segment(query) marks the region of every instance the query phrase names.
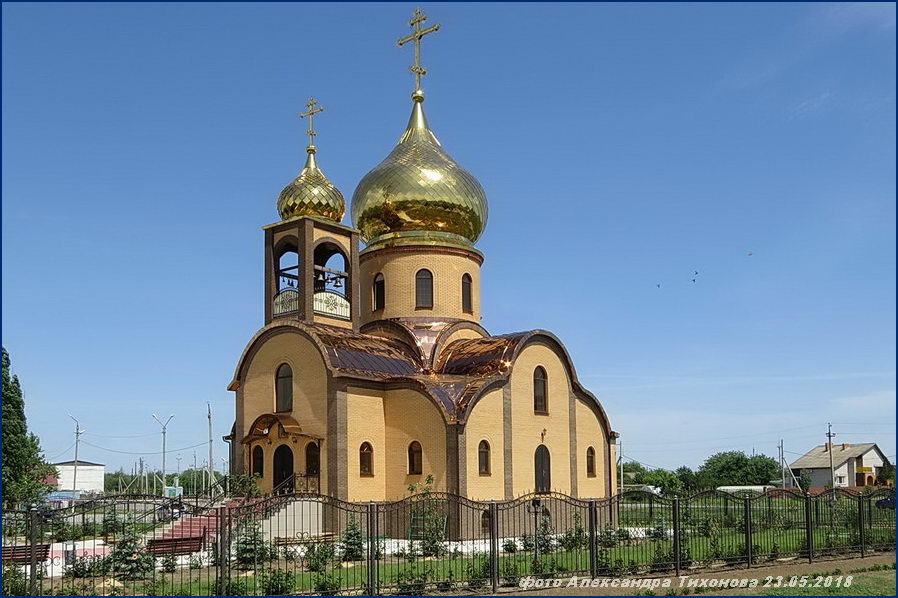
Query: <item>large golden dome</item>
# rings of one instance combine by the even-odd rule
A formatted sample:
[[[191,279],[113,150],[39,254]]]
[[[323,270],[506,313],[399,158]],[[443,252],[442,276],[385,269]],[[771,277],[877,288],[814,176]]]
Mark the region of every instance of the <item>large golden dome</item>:
[[[305,166],[297,178],[284,188],[279,196],[277,205],[282,220],[305,215],[324,217],[339,222],[343,219],[345,211],[345,201],[341,192],[332,184],[318,167],[315,157],[316,147],[310,144],[307,149],[308,155]]]
[[[488,214],[487,198],[478,180],[457,164],[443,149],[428,125],[423,109],[423,93],[415,92],[413,109],[407,128],[392,152],[360,181],[352,197],[352,221],[370,247],[406,244],[444,244],[469,246],[478,239],[485,227]]]

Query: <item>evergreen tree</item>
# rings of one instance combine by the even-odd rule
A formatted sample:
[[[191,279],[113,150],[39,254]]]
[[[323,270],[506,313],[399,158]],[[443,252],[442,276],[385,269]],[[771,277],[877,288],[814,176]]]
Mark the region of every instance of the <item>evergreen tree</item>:
[[[17,504],[35,502],[41,499],[51,487],[42,481],[48,477],[56,474],[56,470],[44,461],[38,438],[28,431],[21,386],[17,376],[10,373],[10,359],[7,350],[2,347],[2,459],[2,503],[8,508],[14,508]]]
[[[134,527],[129,525],[122,536],[115,544],[111,556],[114,571],[121,574],[122,578],[126,580],[133,580],[144,579],[150,576],[155,569],[155,561],[154,556],[145,551],[139,535]]]
[[[363,559],[365,540],[358,519],[351,515],[341,538],[342,558],[343,561],[358,561]]]

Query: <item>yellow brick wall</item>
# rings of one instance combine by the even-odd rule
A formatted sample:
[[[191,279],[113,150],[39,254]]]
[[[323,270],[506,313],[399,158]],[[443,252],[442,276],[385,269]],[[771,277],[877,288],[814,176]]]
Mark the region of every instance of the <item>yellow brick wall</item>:
[[[486,393],[473,408],[465,428],[466,450],[466,478],[468,498],[476,500],[502,500],[504,496],[504,456],[503,391],[499,389]],[[491,475],[483,476],[479,474],[478,448],[481,440],[485,440],[489,443],[491,451]]]
[[[290,414],[300,425],[304,433],[317,437],[325,438],[327,434],[327,381],[324,361],[317,348],[304,336],[294,333],[284,333],[270,338],[261,345],[247,368],[243,384],[244,416],[243,429],[247,430],[260,415],[275,412],[275,371],[281,363],[289,363],[293,371],[293,410]],[[263,489],[271,490],[272,455],[280,441],[275,437],[272,445],[263,446],[266,455],[265,474],[262,484]],[[294,469],[298,472],[305,472],[305,457],[304,450],[306,439],[302,439],[295,444],[289,443],[294,453]],[[326,441],[322,445],[320,461],[322,473],[327,471]],[[322,492],[327,490],[326,475],[321,475]],[[247,451],[244,462],[249,464]]]
[[[473,259],[459,255],[424,252],[416,254],[382,251],[360,263],[360,277],[361,323],[382,319],[398,317],[453,317],[480,323],[480,267]],[[433,309],[415,309],[415,275],[422,267],[430,270],[433,275]],[[373,299],[373,279],[379,273],[383,273],[385,282],[385,309],[372,313]],[[462,312],[462,276],[466,273],[472,277],[472,313]]]
[[[605,498],[606,490],[605,486],[607,471],[606,461],[607,449],[607,442],[603,431],[598,419],[593,411],[582,401],[578,399],[576,403],[577,461],[578,496],[582,498]],[[592,446],[595,451],[595,477],[587,477],[586,455],[588,446]]]
[[[347,425],[348,501],[385,501],[387,450],[385,436],[385,420],[383,392],[374,390],[349,387],[347,391]],[[363,442],[370,442],[373,450],[373,477],[360,476],[359,449]]]
[[[313,228],[313,232],[312,236],[314,245],[320,239],[327,237],[336,241],[336,243],[342,250],[346,259],[346,268],[348,269],[350,265],[349,261],[351,253],[350,248],[350,236],[344,236],[338,233],[317,228]]]
[[[512,367],[511,380],[512,424],[514,432],[513,445],[513,492],[515,496],[534,491],[535,487],[534,456],[536,449],[540,444],[542,430],[546,431],[543,443],[549,449],[551,472],[551,490],[570,494],[569,396],[570,386],[565,366],[557,354],[547,345],[537,341],[527,345],[519,354]],[[538,365],[546,370],[548,378],[548,415],[536,415],[533,409],[533,372]]]
[[[446,491],[446,427],[443,418],[435,405],[418,391],[409,389],[386,390],[384,404],[386,462],[383,469],[386,473],[385,488],[386,500],[395,500],[407,495],[407,487],[411,484],[424,481],[428,474],[434,475],[434,490]],[[407,447],[414,439],[422,444],[422,475],[408,475],[407,458]]]

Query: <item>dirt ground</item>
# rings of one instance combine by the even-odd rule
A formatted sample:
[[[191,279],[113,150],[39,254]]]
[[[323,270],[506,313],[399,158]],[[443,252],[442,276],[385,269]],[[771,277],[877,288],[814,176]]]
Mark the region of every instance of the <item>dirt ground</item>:
[[[822,559],[809,563],[799,561],[746,568],[696,573],[684,573],[688,579],[757,579],[759,583],[758,587],[751,589],[730,589],[723,591],[715,591],[711,589],[699,590],[692,588],[690,595],[715,596],[757,594],[768,575],[774,578],[781,576],[787,579],[794,576],[810,575],[840,569],[843,575],[853,569],[868,568],[874,565],[892,564],[896,562],[896,552],[889,552],[863,558],[837,559]],[[569,579],[564,579],[560,587],[555,587],[525,591],[521,590],[511,590],[500,594],[542,596],[549,595],[580,596],[633,596],[645,591],[640,587],[567,587]],[[655,595],[662,596],[673,590],[681,593],[680,578],[673,576],[657,577],[663,583],[665,579],[671,584],[666,587],[657,587],[652,590]],[[890,571],[893,578],[895,571]]]

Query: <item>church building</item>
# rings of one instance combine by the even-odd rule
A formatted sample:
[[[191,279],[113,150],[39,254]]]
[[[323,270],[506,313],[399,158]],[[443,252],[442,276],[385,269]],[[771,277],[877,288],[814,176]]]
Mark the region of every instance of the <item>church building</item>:
[[[415,44],[415,87],[408,124],[391,153],[360,180],[351,198],[351,226],[343,224],[345,199],[319,168],[313,119],[323,109],[312,99],[308,105],[309,139],[305,168],[278,196],[279,221],[264,227],[264,326],[250,339],[238,361],[229,389],[235,393],[236,415],[231,437],[232,472],[256,475],[263,492],[318,492],[349,501],[387,501],[406,497],[409,486],[433,476],[433,488],[479,500],[514,498],[527,493],[556,491],[583,498],[606,498],[615,492],[616,435],[599,400],[579,382],[569,352],[554,334],[541,329],[494,336],[482,326],[481,269],[485,256],[474,246],[487,224],[488,199],[478,180],[446,154],[425,118],[419,56],[421,40],[440,26],[422,27],[426,17],[416,9],[411,34],[398,42]]]

